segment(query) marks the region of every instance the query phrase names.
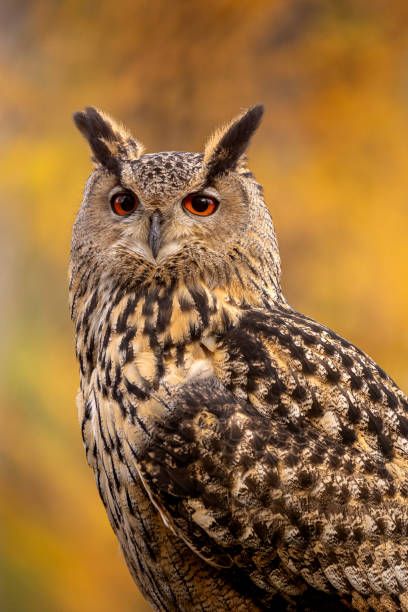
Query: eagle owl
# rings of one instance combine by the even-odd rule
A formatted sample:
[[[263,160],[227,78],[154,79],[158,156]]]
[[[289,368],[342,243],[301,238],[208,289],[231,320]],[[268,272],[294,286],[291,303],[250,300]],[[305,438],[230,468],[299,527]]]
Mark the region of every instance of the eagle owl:
[[[292,309],[280,288],[280,260],[273,224],[259,185],[248,168],[245,152],[264,110],[256,105],[213,135],[203,153],[173,152],[145,154],[141,144],[109,116],[90,107],[73,115],[76,125],[89,142],[95,162],[73,230],[70,271],[70,299],[81,381],[78,401],[81,427],[88,462],[93,469],[99,493],[134,581],[155,610],[336,610],[383,611],[408,610],[408,399],[387,374],[359,349],[323,325]]]

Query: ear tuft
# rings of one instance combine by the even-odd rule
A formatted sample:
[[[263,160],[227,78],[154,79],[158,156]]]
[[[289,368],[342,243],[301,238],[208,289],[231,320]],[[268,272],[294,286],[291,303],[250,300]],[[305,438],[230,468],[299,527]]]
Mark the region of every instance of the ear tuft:
[[[251,138],[253,134],[259,126],[264,112],[264,108],[261,104],[253,107],[226,126],[225,128],[218,131],[211,137],[206,147],[204,159],[208,169],[207,174],[207,179],[210,180],[222,173],[236,169],[249,144]]]
[[[92,107],[86,107],[84,111],[75,112],[73,115],[74,122],[79,130],[88,141],[94,156],[94,160],[97,164],[101,164],[111,172],[118,175],[120,172],[120,164],[127,159],[135,159],[141,155],[143,148],[127,131],[124,127],[120,125],[106,114]]]

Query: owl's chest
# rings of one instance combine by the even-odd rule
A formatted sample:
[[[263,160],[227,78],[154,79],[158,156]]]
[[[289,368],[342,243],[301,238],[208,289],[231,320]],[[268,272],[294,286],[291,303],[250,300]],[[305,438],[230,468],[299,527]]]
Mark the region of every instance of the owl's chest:
[[[167,350],[152,343],[143,331],[132,336],[128,332],[114,335],[101,353],[88,383],[84,385],[79,404],[81,426],[89,463],[95,468],[97,462],[100,473],[109,478],[113,485],[107,488],[110,498],[113,492],[119,492],[121,483],[139,481],[135,459],[142,448],[148,443],[157,421],[162,421],[171,416],[169,412],[173,391],[190,380],[217,376],[220,369],[219,356],[214,338],[208,336],[197,341],[180,344]]]

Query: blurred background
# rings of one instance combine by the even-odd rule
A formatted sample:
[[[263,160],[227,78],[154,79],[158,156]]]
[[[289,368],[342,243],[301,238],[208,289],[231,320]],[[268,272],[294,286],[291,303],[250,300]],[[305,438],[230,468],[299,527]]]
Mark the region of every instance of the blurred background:
[[[284,289],[292,306],[323,322],[368,352],[408,392],[408,239],[408,3],[404,0],[275,0],[173,0],[40,0],[1,0],[0,7],[0,365],[1,388],[0,467],[3,476],[0,496],[1,562],[0,608],[4,611],[123,612],[148,610],[126,570],[85,460],[74,403],[79,378],[67,301],[67,270],[71,229],[90,167],[88,147],[72,124],[71,113],[90,104],[101,108],[124,121],[149,150],[201,150],[210,131],[254,103],[265,102],[266,120],[251,144],[250,163],[265,191],[280,241]]]

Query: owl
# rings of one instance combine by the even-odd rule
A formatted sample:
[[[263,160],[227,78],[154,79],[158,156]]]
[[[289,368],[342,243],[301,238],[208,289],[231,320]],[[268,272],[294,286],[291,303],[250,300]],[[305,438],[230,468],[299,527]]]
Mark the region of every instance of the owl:
[[[91,107],[73,115],[76,125],[89,142],[95,166],[85,188],[84,198],[73,229],[70,268],[70,301],[80,371],[79,418],[88,463],[93,469],[99,493],[133,579],[153,609],[163,611],[357,610],[362,612],[408,610],[408,399],[391,378],[360,349],[319,323],[296,311],[287,302],[280,287],[280,258],[273,224],[260,187],[247,165],[246,149],[262,118],[263,107],[258,104],[212,135],[203,153],[177,152],[144,153],[142,145],[109,116]]]

